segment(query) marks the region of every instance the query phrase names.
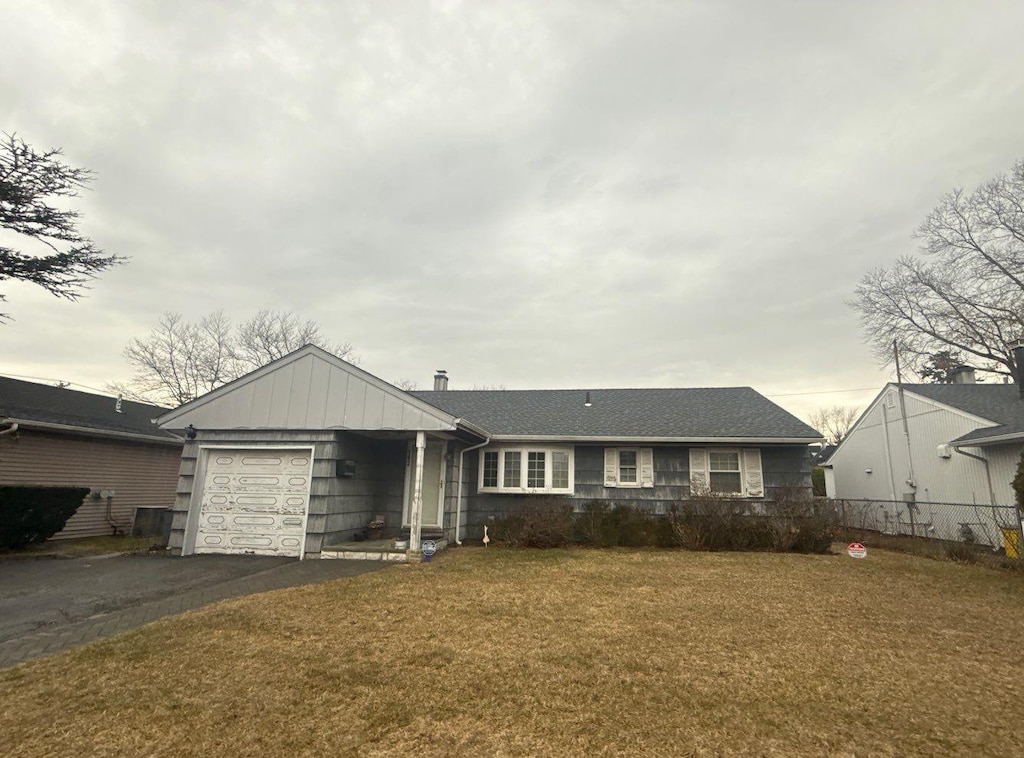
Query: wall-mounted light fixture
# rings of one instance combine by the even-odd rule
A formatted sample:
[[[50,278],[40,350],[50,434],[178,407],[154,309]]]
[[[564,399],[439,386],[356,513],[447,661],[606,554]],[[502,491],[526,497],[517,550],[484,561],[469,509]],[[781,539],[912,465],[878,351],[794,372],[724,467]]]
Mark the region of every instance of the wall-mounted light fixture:
[[[191,424],[186,427],[185,432],[186,438],[190,440],[194,440],[197,435],[197,431],[195,427]]]
[[[336,459],[336,476],[339,478],[354,478],[356,471],[356,462],[351,459]]]
[[[591,396],[589,391],[586,392],[586,393],[584,406],[588,408],[593,406],[592,405]]]

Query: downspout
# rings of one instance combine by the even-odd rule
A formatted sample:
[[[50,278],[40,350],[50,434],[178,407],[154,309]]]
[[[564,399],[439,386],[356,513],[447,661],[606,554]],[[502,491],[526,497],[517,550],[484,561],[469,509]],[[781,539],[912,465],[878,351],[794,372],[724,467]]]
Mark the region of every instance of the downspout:
[[[470,447],[464,448],[459,455],[459,478],[457,490],[457,498],[455,518],[455,543],[460,546],[462,545],[461,538],[461,523],[462,493],[464,477],[464,454],[469,451],[475,450],[484,447],[490,443],[490,436],[484,442]]]
[[[888,426],[888,416],[886,406],[884,402],[881,405],[883,420],[882,428],[885,445],[885,453],[887,465],[887,470],[890,486],[891,496],[894,507],[897,502],[893,469],[890,447],[890,440]]]
[[[16,438],[19,427],[19,423],[14,422],[6,429],[0,430],[0,436],[4,436],[10,434],[15,436]]]
[[[961,447],[954,446],[954,450],[958,453],[967,457],[980,461],[984,464],[987,482],[990,498],[990,505],[995,506],[994,490],[991,478],[989,462],[985,457],[969,453],[960,448]]]

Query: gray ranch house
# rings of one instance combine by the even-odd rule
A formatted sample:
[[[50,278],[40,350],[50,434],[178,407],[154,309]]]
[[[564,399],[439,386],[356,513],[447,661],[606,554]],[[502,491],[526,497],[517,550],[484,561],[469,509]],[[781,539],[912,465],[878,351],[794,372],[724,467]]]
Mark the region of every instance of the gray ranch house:
[[[565,498],[575,506],[594,500],[637,505],[659,515],[698,486],[756,501],[770,500],[779,487],[810,489],[809,444],[822,441],[819,433],[750,388],[525,390],[449,391],[447,375],[439,371],[432,391],[406,392],[317,347],[307,346],[160,417],[159,427],[185,435],[170,544],[173,553],[243,553],[313,557],[364,532],[371,522],[395,533],[408,528],[413,554],[421,535],[457,542],[482,536],[487,523],[540,496]]]

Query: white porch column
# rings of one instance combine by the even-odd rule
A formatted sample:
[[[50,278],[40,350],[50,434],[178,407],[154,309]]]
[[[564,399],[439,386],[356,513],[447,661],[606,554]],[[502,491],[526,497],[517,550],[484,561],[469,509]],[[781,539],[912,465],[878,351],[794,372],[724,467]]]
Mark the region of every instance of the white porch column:
[[[413,493],[410,509],[410,531],[409,554],[420,554],[421,546],[421,535],[423,500],[423,481],[424,457],[426,445],[426,436],[424,431],[418,431],[416,439],[416,455],[414,472]]]

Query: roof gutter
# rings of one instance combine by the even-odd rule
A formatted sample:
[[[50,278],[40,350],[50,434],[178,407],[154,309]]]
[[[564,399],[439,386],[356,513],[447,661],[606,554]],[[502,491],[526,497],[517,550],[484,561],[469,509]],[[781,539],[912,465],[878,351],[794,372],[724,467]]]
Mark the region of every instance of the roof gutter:
[[[470,447],[464,448],[459,455],[459,478],[457,490],[457,498],[455,520],[455,544],[461,546],[461,522],[462,496],[464,477],[464,455],[466,452],[479,449],[489,444],[491,440],[488,437],[484,442]]]
[[[110,437],[145,441],[156,444],[162,444],[180,446],[184,440],[164,437],[151,436],[139,433],[125,432],[95,428],[36,421],[24,419],[6,419],[17,427],[33,428],[48,431],[55,431],[101,437]]]
[[[811,444],[824,441],[823,437],[703,437],[611,436],[551,435],[508,434],[510,435],[493,435],[490,439],[495,442],[506,441],[533,441],[584,442],[604,443],[608,442],[655,443],[698,443],[702,444],[715,443],[744,444]]]
[[[1015,432],[987,437],[979,437],[967,440],[959,441],[955,440],[950,443],[956,450],[960,447],[978,447],[995,444],[1018,441],[1024,440],[1024,432]]]

